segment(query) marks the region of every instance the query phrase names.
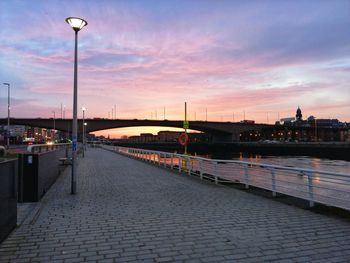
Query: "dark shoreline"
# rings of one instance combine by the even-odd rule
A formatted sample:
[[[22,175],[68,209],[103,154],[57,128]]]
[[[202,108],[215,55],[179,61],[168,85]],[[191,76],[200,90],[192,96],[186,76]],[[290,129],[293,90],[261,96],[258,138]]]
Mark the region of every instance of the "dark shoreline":
[[[231,143],[191,143],[187,146],[190,153],[205,154],[212,154],[221,158],[226,156],[228,157],[234,153],[242,153],[246,155],[255,154],[278,156],[306,156],[331,159],[334,160],[341,160],[350,161],[350,143],[340,143],[336,142],[332,143],[275,143],[253,142],[235,142]],[[163,143],[159,142],[149,143],[136,143],[117,142],[113,144],[115,145],[127,147],[147,149],[183,153],[183,147],[176,143]]]

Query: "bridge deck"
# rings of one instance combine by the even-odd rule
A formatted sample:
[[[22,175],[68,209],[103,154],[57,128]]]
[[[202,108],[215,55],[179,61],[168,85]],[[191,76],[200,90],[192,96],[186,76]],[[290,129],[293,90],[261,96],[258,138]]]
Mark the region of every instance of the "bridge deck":
[[[270,262],[275,260],[279,262],[350,262],[350,223],[342,220],[321,215],[237,190],[204,182],[164,170],[105,150],[89,148],[85,158],[79,160],[78,195],[69,195],[70,181],[69,169],[62,175],[40,203],[37,213],[27,219],[0,247],[0,262],[53,262],[75,262],[88,261],[111,262],[145,261],[226,262]]]

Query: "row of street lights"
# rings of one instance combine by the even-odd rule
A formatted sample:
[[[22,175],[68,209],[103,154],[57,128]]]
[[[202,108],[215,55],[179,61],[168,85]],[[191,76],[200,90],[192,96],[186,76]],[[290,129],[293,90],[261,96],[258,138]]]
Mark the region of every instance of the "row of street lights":
[[[75,33],[75,39],[74,72],[74,82],[73,105],[73,121],[72,128],[73,126],[72,133],[72,167],[71,190],[71,194],[76,194],[76,166],[77,144],[77,93],[77,79],[78,75],[77,68],[77,62],[78,56],[77,58],[78,46],[78,33],[83,27],[87,25],[87,22],[83,19],[75,17],[67,17],[66,21],[73,29]],[[10,83],[2,83],[8,87],[8,111],[7,134],[7,148],[9,148],[10,142]],[[87,108],[83,107],[83,157],[85,154],[85,125],[86,127],[85,118],[85,112]],[[54,117],[54,131],[55,129],[55,111],[53,111]],[[114,115],[116,115],[116,105],[114,105]],[[61,118],[66,116],[62,116],[62,103],[61,106]]]
[[[75,17],[67,17],[66,21],[73,29],[75,33],[75,43],[74,66],[74,81],[73,104],[73,121],[72,128],[73,126],[72,133],[72,166],[71,189],[71,194],[76,194],[76,171],[77,165],[76,167],[77,145],[77,100],[77,82],[78,74],[77,70],[78,50],[78,33],[83,27],[87,25],[87,22],[83,19]],[[9,139],[10,131],[10,83],[2,83],[8,87],[8,112],[7,135],[7,147],[9,148],[10,143]],[[84,118],[86,109],[84,107],[83,112],[83,144],[85,147],[85,122]],[[54,127],[55,125],[55,111],[54,113]],[[61,113],[62,115],[62,108]]]

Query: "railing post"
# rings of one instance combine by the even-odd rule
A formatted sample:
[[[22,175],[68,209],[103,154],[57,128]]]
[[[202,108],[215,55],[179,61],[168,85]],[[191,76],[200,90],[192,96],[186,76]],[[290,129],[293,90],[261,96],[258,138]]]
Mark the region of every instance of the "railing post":
[[[249,189],[249,179],[248,170],[248,166],[246,163],[244,166],[245,183],[245,188],[248,189]]]
[[[174,154],[171,154],[171,169],[173,169],[173,160]]]
[[[168,167],[167,166],[167,162],[166,164],[167,160],[167,154],[164,154],[164,159],[163,157],[164,164],[164,168]]]
[[[200,179],[203,179],[203,170],[202,165],[203,167],[203,162],[201,159],[199,162]]]
[[[156,155],[157,154],[153,153],[153,162],[155,165],[156,161]]]
[[[275,173],[275,169],[273,168],[271,168],[271,172],[272,188],[272,196],[275,197],[276,197],[276,182]]]
[[[191,176],[192,165],[191,160],[189,157],[187,163],[188,175]]]
[[[219,163],[215,162],[214,165],[214,172],[215,184],[218,184],[217,167],[217,164]]]
[[[161,153],[159,153],[157,154],[158,160],[158,166],[162,165],[161,164],[161,159],[160,161],[161,157]]]
[[[180,173],[182,169],[182,160],[180,155],[179,157],[178,161],[179,159],[178,168],[178,172]]]
[[[314,206],[314,202],[313,185],[313,176],[311,172],[309,172],[307,173],[308,179],[308,186],[309,202],[309,206],[312,207]]]

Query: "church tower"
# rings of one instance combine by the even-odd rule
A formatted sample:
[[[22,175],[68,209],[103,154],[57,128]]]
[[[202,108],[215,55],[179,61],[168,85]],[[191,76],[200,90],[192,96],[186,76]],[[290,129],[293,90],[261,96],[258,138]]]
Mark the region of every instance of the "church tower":
[[[302,115],[300,107],[298,105],[298,108],[296,112],[296,120],[298,121],[302,121]]]

